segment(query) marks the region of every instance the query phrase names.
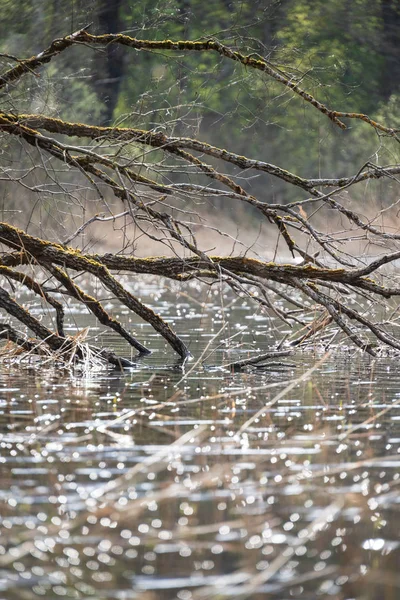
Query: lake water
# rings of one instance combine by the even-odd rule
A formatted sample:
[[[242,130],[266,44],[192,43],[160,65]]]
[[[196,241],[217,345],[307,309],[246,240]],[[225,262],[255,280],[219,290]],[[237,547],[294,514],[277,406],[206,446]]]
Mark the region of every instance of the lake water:
[[[269,315],[262,315],[245,299],[222,297],[220,289],[202,290],[197,284],[160,290],[150,282],[140,288],[142,298],[169,320],[188,343],[195,358],[182,369],[164,343],[147,325],[139,324],[121,306],[113,308],[155,352],[125,373],[105,370],[84,375],[46,366],[40,369],[33,364],[3,366],[0,372],[0,599],[13,600],[74,598],[159,600],[177,598],[181,600],[236,598],[277,599],[393,600],[400,597],[400,371],[397,358],[370,360],[349,346],[328,355],[319,346],[278,360],[284,365],[237,374],[221,366],[272,346],[277,330],[285,327]],[[107,333],[71,302],[68,317],[71,335],[93,322],[90,336],[130,358],[130,348]],[[315,367],[303,381],[300,377]],[[42,308],[31,304],[34,313]]]

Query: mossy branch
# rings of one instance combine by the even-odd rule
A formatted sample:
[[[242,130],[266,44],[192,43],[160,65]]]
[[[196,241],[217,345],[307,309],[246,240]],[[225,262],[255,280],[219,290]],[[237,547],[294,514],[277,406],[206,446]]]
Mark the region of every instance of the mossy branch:
[[[335,292],[340,292],[340,286],[358,292],[365,290],[381,297],[400,296],[400,288],[387,288],[362,275],[370,275],[371,268],[353,269],[320,267],[312,264],[297,265],[272,263],[244,257],[209,256],[205,259],[194,257],[183,259],[171,257],[152,257],[145,259],[130,256],[108,255],[89,255],[30,235],[6,223],[0,223],[0,242],[18,251],[5,256],[5,262],[17,261],[24,262],[24,252],[32,267],[40,266],[48,270],[67,292],[81,302],[105,325],[112,328],[140,352],[147,351],[121,324],[106,312],[98,301],[79,288],[65,272],[65,268],[94,275],[120,301],[154,327],[184,359],[190,354],[186,346],[164,321],[150,309],[140,302],[112,275],[110,271],[123,271],[138,274],[148,274],[176,279],[192,277],[205,276],[212,280],[223,277],[228,283],[260,287],[261,282],[274,282],[289,289],[296,289],[327,310],[332,319],[358,347],[375,356],[375,351],[369,342],[363,340],[354,328],[346,322],[345,317],[357,323],[368,330],[379,340],[387,345],[400,350],[400,345],[394,337],[360,313],[339,300],[321,291],[320,286],[327,285]],[[38,338],[44,340],[53,349],[57,350],[69,342],[65,337],[57,335],[44,326],[12,299],[3,289],[0,295],[0,305],[10,314],[32,330]],[[0,266],[0,272],[25,284],[23,274],[14,272],[11,267]],[[31,278],[27,280],[31,289],[42,294],[44,298],[50,298],[49,294]],[[387,263],[398,258],[398,252],[374,262],[375,270]],[[282,318],[287,319],[287,315],[283,313]]]
[[[142,40],[119,33],[113,34],[93,35],[82,29],[70,35],[53,40],[50,46],[37,55],[24,60],[20,60],[18,64],[0,76],[0,89],[6,85],[18,81],[24,74],[33,73],[40,67],[49,62],[56,56],[70,47],[77,44],[96,45],[120,45],[137,50],[155,51],[159,50],[177,52],[211,52],[216,53],[223,57],[239,63],[248,68],[261,71],[300,97],[330,119],[337,126],[342,129],[347,129],[346,125],[341,119],[345,118],[362,120],[374,128],[398,139],[397,135],[398,129],[387,127],[375,121],[366,115],[361,113],[337,111],[329,108],[300,86],[293,78],[286,75],[283,71],[273,68],[270,62],[251,54],[247,55],[223,44],[215,39],[209,39],[197,41],[187,40]]]

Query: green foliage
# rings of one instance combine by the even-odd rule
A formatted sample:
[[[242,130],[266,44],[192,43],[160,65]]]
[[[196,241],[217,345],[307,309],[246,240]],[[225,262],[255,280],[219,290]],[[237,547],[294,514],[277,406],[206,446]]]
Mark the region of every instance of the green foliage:
[[[283,56],[296,57],[296,63],[301,70],[310,70],[316,77],[320,89],[319,94],[329,103],[336,106],[337,110],[350,110],[368,112],[374,109],[379,98],[379,83],[381,71],[383,67],[383,59],[380,49],[380,40],[383,30],[380,1],[356,0],[350,3],[346,0],[336,0],[332,2],[324,2],[308,0],[297,0],[291,2],[287,11],[284,25],[277,33]]]
[[[192,135],[237,152],[277,164],[302,176],[350,175],[369,159],[393,162],[393,145],[362,123],[351,122],[349,132],[340,132],[323,115],[272,79],[212,53],[141,52],[123,49],[118,60],[121,75],[116,89],[107,69],[107,54],[80,46],[64,53],[43,70],[41,80],[32,81],[29,102],[38,112],[44,104],[52,111],[67,119],[103,123],[107,110],[104,87],[109,86],[110,94],[118,90],[112,119],[131,126],[159,128],[176,135]],[[206,4],[197,0],[119,0],[115,5],[122,31],[134,36],[152,39],[194,39],[216,37],[243,52],[261,54],[326,105],[337,110],[367,113],[395,127],[398,118],[396,108],[400,92],[400,71],[393,70],[393,64],[400,62],[399,44],[387,44],[389,20],[396,16],[395,2],[389,14],[384,0],[246,0],[240,1],[210,0]],[[91,31],[100,34],[99,15],[106,5],[105,0],[69,0],[42,0],[33,3],[21,0],[0,0],[0,51],[23,56],[40,50],[55,37],[69,33],[93,20]],[[247,184],[266,201],[292,199],[294,192],[269,178],[261,177]],[[392,92],[389,98],[384,82],[389,79]]]

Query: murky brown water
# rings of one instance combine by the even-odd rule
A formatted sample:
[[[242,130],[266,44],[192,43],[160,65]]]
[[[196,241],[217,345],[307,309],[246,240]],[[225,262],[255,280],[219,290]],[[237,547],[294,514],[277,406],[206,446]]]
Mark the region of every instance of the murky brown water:
[[[400,597],[400,533],[399,529],[400,439],[400,372],[397,359],[370,360],[349,349],[325,358],[308,378],[276,397],[322,358],[324,353],[302,352],[281,361],[293,366],[251,373],[232,373],[219,367],[257,347],[265,351],[272,343],[277,322],[259,314],[244,299],[221,299],[219,290],[207,293],[189,285],[183,296],[148,285],[141,294],[185,335],[196,358],[204,351],[203,361],[192,370],[195,360],[182,370],[156,334],[146,324],[135,327],[141,341],[148,340],[155,353],[126,374],[100,372],[89,377],[76,377],[56,369],[17,367],[0,371],[0,598],[9,600],[38,598],[155,599],[195,600],[208,598],[392,600]],[[71,334],[91,321],[71,303]],[[109,335],[106,343],[128,358],[131,350]],[[219,336],[206,348],[212,337],[229,321]],[[127,322],[130,315],[116,308]]]

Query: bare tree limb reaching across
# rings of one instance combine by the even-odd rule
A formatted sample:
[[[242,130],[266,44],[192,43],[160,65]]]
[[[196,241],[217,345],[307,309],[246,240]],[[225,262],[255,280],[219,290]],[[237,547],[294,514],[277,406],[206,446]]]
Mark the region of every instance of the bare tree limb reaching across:
[[[17,142],[35,164],[20,170],[3,164],[1,180],[36,194],[45,192],[56,200],[57,194],[82,208],[82,222],[57,244],[48,236],[31,235],[9,222],[0,222],[0,241],[5,250],[0,258],[0,273],[11,289],[0,289],[0,308],[29,329],[53,351],[71,351],[72,343],[64,331],[64,305],[52,295],[51,286],[85,306],[101,323],[121,336],[141,355],[150,351],[74,279],[77,273],[87,273],[111,293],[114,298],[154,328],[184,361],[190,354],[189,348],[162,317],[142,302],[119,280],[118,273],[157,276],[183,282],[198,278],[206,285],[219,280],[237,293],[249,296],[263,310],[273,312],[284,324],[308,326],[304,317],[314,310],[316,322],[301,339],[308,339],[327,327],[337,327],[354,345],[375,357],[382,345],[400,350],[391,322],[379,321],[373,311],[367,314],[361,300],[371,307],[378,302],[388,309],[390,298],[400,296],[400,285],[388,267],[400,259],[400,231],[385,215],[396,210],[396,203],[373,215],[349,202],[349,191],[365,182],[388,181],[398,185],[400,164],[378,165],[369,160],[350,177],[304,177],[272,163],[209,144],[194,137],[171,135],[154,128],[108,127],[68,121],[48,114],[19,112],[16,98],[14,110],[0,112],[0,130],[5,145],[10,140]],[[213,53],[273,80],[316,109],[343,131],[348,120],[362,121],[378,133],[399,141],[397,129],[381,123],[364,114],[333,110],[303,89],[295,79],[263,59],[227,46],[214,39],[196,41],[140,40],[121,34],[92,35],[83,29],[73,34],[53,41],[49,47],[35,56],[22,60],[0,75],[0,88],[12,98],[23,76],[38,77],[42,68],[71,46],[124,46],[127,52]],[[250,206],[267,226],[271,242],[265,241],[265,256],[248,256],[250,249],[241,239],[241,231],[235,240],[245,248],[241,254],[215,255],[199,241],[198,230],[208,227],[199,205],[215,198],[232,206]],[[122,252],[103,254],[68,247],[99,221],[114,225],[120,221],[126,243]],[[246,178],[265,174],[296,190],[299,198],[290,202],[266,202],[252,192]],[[56,311],[56,330],[50,329],[12,298],[12,281],[29,289]],[[172,256],[151,256],[140,258],[128,251],[132,227],[139,231],[141,238],[165,245]],[[11,325],[4,323],[0,335],[30,351],[36,343],[21,336]],[[96,213],[88,212],[74,192],[73,184],[81,186],[96,199]],[[130,366],[131,362],[117,357],[111,352],[100,348],[99,355],[114,365]],[[275,243],[285,248],[283,262],[264,258]],[[377,256],[359,250],[360,246],[385,249]],[[233,237],[221,227],[211,227],[215,234]],[[40,171],[40,184],[33,183],[32,172]],[[296,306],[296,315],[287,307]]]

